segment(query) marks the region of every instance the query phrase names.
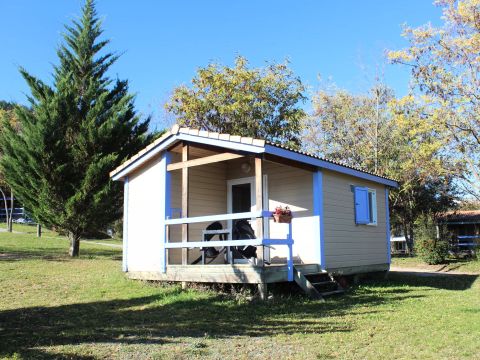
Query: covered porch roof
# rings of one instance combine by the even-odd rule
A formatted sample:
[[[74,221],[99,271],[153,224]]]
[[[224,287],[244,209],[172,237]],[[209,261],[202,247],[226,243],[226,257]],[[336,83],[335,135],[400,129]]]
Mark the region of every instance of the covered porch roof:
[[[265,154],[270,156],[277,157],[290,161],[330,170],[383,184],[392,187],[398,187],[398,182],[392,179],[341,163],[305,152],[292,149],[282,145],[259,139],[255,139],[250,137],[243,137],[236,135],[225,134],[188,128],[182,128],[175,124],[172,128],[152,143],[111,172],[110,175],[113,180],[120,180],[164,150],[172,147],[180,142],[190,142],[218,147],[230,150],[234,152],[241,152],[255,154]]]

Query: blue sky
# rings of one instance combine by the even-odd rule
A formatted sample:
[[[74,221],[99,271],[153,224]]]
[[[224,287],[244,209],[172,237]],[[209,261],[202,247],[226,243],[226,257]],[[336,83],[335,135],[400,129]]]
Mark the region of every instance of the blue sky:
[[[433,5],[431,0],[377,0],[313,1],[257,0],[217,1],[97,0],[97,11],[104,20],[105,37],[112,39],[110,49],[124,54],[113,67],[110,75],[129,79],[132,92],[137,93],[136,106],[144,114],[152,114],[157,124],[163,117],[162,106],[175,86],[188,82],[194,75],[196,69],[213,61],[231,65],[237,53],[247,57],[253,66],[263,66],[267,60],[280,62],[288,58],[294,71],[313,92],[319,86],[318,75],[352,92],[361,92],[368,88],[377,73],[384,73],[385,81],[400,95],[404,95],[408,88],[409,77],[408,69],[388,64],[384,57],[384,49],[396,49],[407,45],[400,35],[403,22],[415,26],[429,22],[440,24],[441,11]],[[19,0],[11,1],[1,0],[0,5],[0,32],[2,40],[0,55],[0,99],[25,103],[25,93],[29,91],[17,70],[20,65],[41,79],[49,80],[51,72],[51,64],[56,62],[56,49],[61,40],[63,25],[79,14],[82,0]]]

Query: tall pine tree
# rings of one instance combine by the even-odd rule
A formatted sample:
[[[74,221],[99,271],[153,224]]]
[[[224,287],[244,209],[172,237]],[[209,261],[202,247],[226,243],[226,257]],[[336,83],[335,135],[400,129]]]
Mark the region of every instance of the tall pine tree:
[[[102,35],[101,22],[96,15],[94,0],[86,0],[81,18],[65,29],[64,42],[58,50],[59,63],[54,69],[52,86],[31,75],[24,69],[19,70],[32,91],[29,99],[32,109],[17,108],[21,131],[17,132],[9,123],[4,122],[5,127],[0,136],[1,157],[0,164],[7,182],[38,222],[66,232],[70,241],[70,256],[78,256],[80,239],[88,231],[100,229],[120,216],[122,207],[121,190],[109,180],[109,172],[151,140],[147,134],[149,119],[142,121],[134,112],[134,98],[128,91],[128,81],[110,79],[106,74],[111,65],[118,59],[117,55],[103,50],[110,41],[98,39]]]

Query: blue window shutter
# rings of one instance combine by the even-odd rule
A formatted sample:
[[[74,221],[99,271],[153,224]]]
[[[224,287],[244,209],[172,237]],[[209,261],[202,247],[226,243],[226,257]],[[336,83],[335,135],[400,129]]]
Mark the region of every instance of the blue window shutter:
[[[370,216],[369,201],[368,188],[362,187],[355,187],[354,190],[355,214],[355,220],[356,224],[366,224],[370,223]]]

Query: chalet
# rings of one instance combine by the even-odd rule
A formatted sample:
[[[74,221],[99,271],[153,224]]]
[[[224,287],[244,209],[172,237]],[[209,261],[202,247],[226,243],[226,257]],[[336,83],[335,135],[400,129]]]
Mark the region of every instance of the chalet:
[[[110,173],[113,180],[124,182],[123,270],[130,278],[166,281],[197,282],[248,283],[258,284],[261,296],[265,296],[268,283],[295,281],[310,295],[320,297],[317,285],[327,283],[336,275],[346,275],[390,270],[390,233],[388,203],[388,190],[399,186],[394,180],[264,140],[179,127],[175,127]],[[271,216],[277,207],[282,207],[285,216]]]
[[[448,234],[453,251],[463,251],[476,250],[480,243],[480,210],[456,210],[443,213],[438,217],[437,226]]]

